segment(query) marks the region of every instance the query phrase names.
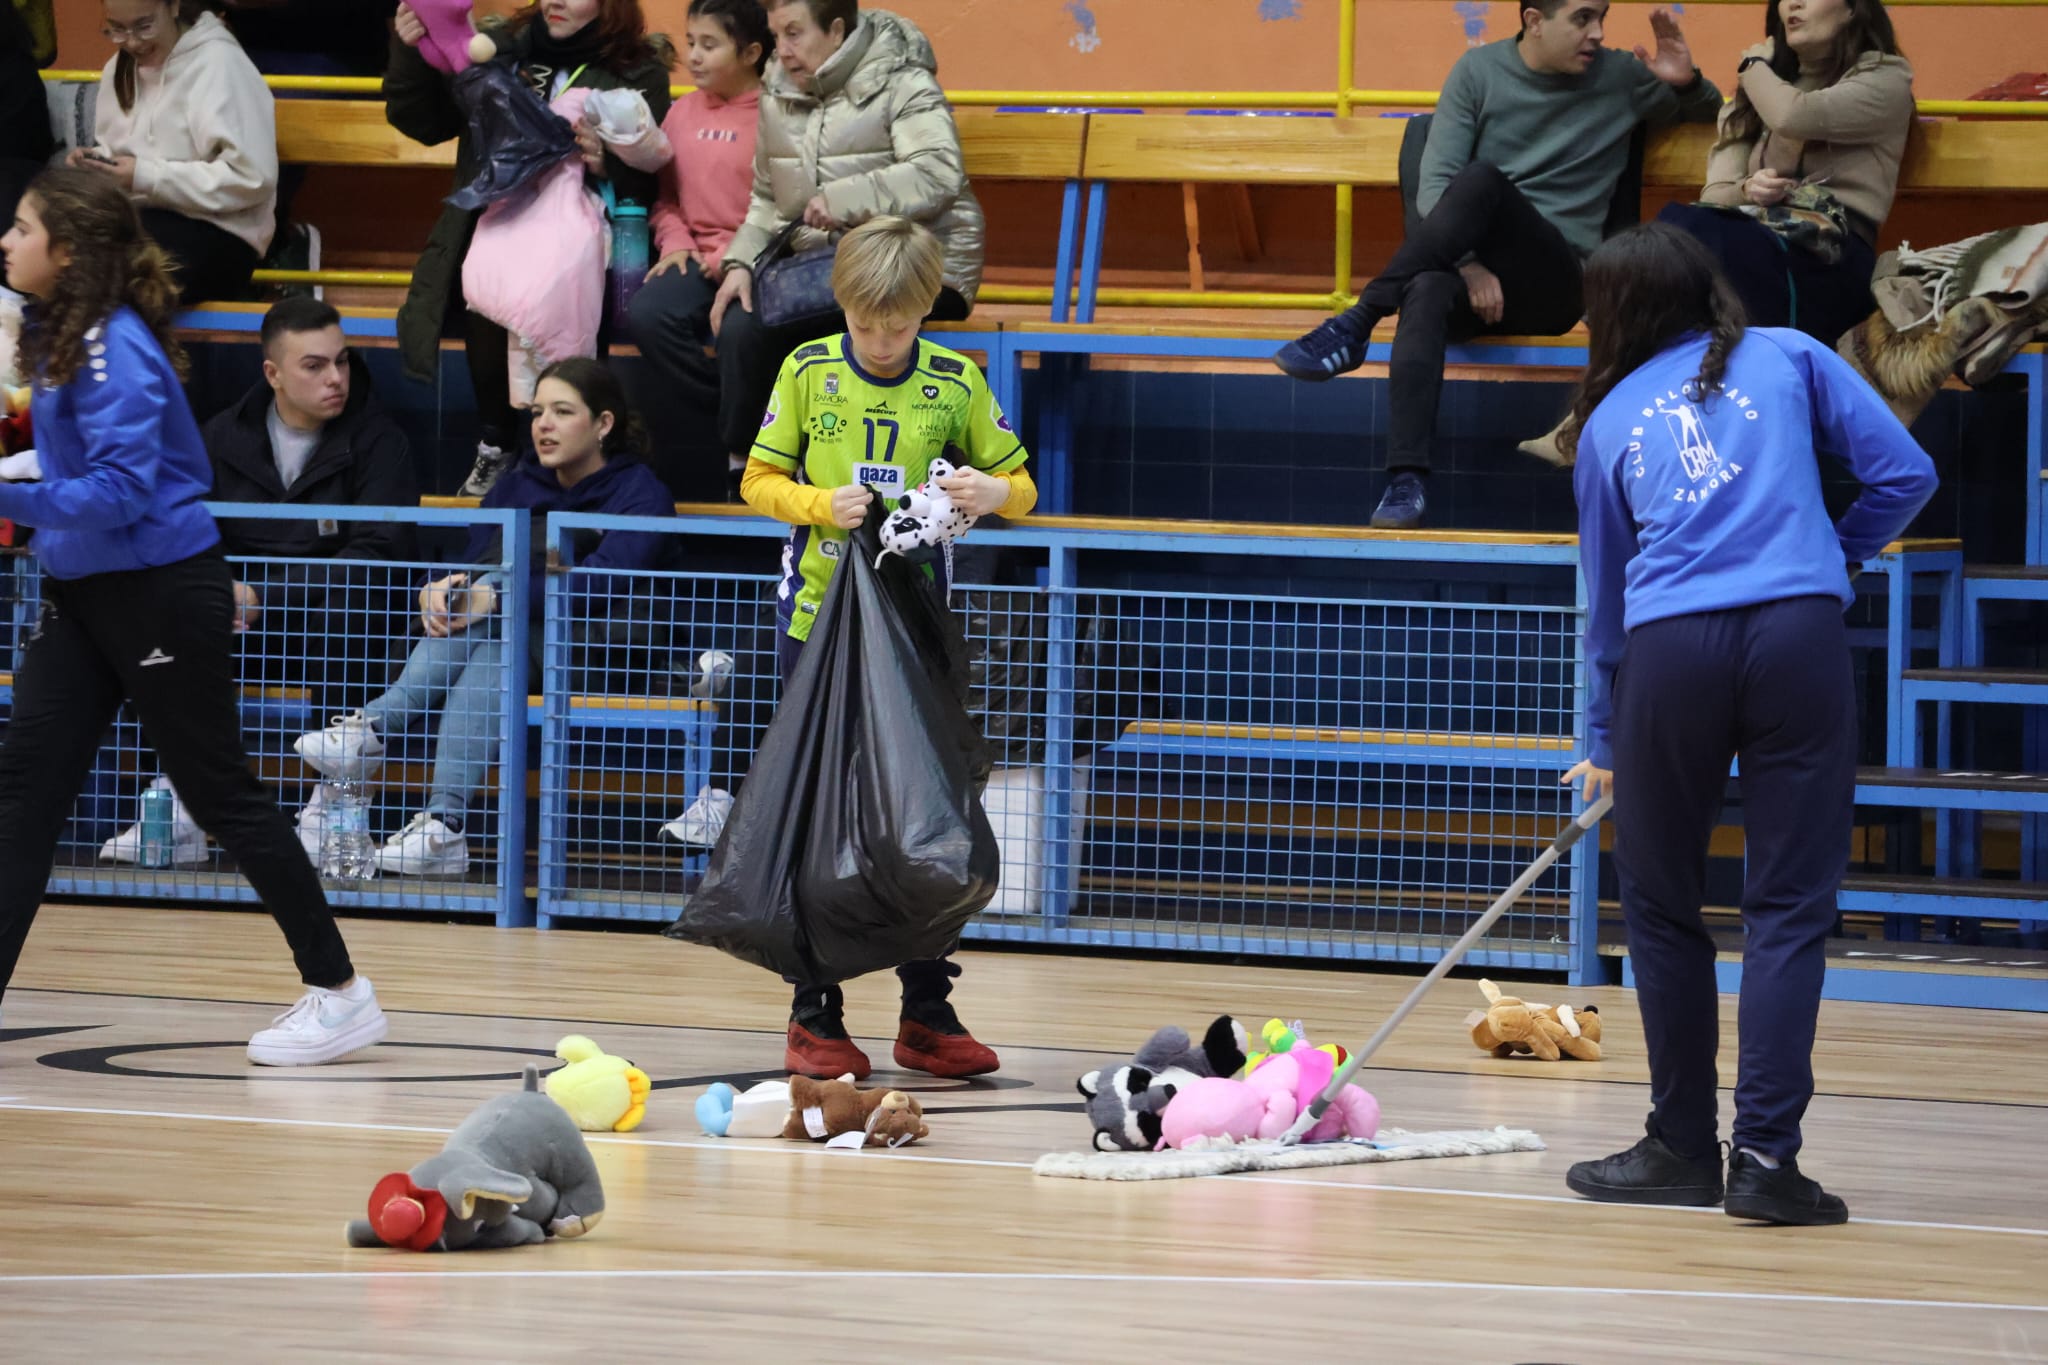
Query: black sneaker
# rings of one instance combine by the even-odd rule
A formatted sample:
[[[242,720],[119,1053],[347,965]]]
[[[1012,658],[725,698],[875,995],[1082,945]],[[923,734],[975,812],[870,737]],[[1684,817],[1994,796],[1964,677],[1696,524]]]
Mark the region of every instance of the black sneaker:
[[[1348,310],[1321,323],[1301,337],[1282,346],[1273,357],[1276,366],[1292,378],[1307,382],[1321,382],[1356,369],[1364,362],[1372,324]]]
[[[1371,526],[1376,529],[1413,530],[1422,526],[1427,506],[1427,484],[1423,476],[1412,471],[1404,471],[1394,474],[1371,519]]]
[[[1845,1202],[1799,1172],[1796,1161],[1787,1158],[1774,1170],[1744,1151],[1736,1151],[1729,1160],[1724,1210],[1729,1216],[1753,1222],[1802,1226],[1838,1225],[1849,1221]]]
[[[1646,1136],[1632,1148],[1604,1159],[1574,1163],[1567,1172],[1566,1183],[1574,1192],[1597,1202],[1667,1205],[1706,1206],[1722,1202],[1723,1182],[1719,1155],[1702,1158],[1684,1158],[1654,1136]]]

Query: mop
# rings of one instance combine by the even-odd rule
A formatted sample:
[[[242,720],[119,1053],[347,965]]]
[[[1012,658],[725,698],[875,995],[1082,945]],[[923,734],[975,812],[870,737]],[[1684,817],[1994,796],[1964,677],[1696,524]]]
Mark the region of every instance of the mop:
[[[1032,1167],[1036,1175],[1101,1180],[1151,1180],[1379,1162],[1433,1157],[1543,1150],[1541,1139],[1533,1132],[1508,1128],[1428,1133],[1382,1130],[1378,1137],[1305,1144],[1300,1140],[1319,1120],[1341,1090],[1430,991],[1553,864],[1599,824],[1612,805],[1612,795],[1603,795],[1572,820],[1423,977],[1359,1051],[1353,1054],[1281,1137],[1197,1150],[1169,1150],[1147,1153],[1056,1153],[1043,1156]]]

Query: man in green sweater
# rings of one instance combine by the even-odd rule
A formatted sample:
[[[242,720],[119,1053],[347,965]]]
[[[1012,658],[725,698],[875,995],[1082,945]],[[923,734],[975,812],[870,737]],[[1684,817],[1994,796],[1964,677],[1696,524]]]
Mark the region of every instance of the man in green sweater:
[[[1389,485],[1371,521],[1376,528],[1411,529],[1422,524],[1446,346],[1479,334],[1556,335],[1570,330],[1581,317],[1581,263],[1596,247],[1638,123],[1712,122],[1722,97],[1695,65],[1677,21],[1662,7],[1651,13],[1656,51],[1618,52],[1603,46],[1609,0],[1528,0],[1519,36],[1475,48],[1459,60],[1446,81],[1429,131],[1416,201],[1423,221],[1352,307],[1278,350],[1275,364],[1295,379],[1318,382],[1359,367],[1375,324],[1399,313],[1390,362]]]

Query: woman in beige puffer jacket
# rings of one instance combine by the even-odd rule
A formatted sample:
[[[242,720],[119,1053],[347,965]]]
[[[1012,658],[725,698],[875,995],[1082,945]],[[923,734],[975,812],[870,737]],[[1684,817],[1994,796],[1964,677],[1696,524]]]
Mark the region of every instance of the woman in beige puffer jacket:
[[[742,467],[780,363],[798,344],[845,330],[842,316],[834,315],[807,326],[763,327],[752,311],[751,264],[786,226],[802,219],[791,250],[807,251],[878,215],[898,215],[922,222],[936,234],[945,249],[945,286],[930,318],[943,321],[967,317],[980,281],[984,232],[983,213],[967,182],[956,125],[937,81],[934,49],[917,25],[887,10],[860,10],[849,34],[840,19],[817,25],[818,10],[854,12],[848,0],[768,0],[781,64],[771,67],[762,95],[750,212],[723,257],[724,281],[713,317],[721,369],[720,428],[729,455]],[[794,22],[826,50],[839,43],[811,72],[795,52],[806,40],[784,32]]]

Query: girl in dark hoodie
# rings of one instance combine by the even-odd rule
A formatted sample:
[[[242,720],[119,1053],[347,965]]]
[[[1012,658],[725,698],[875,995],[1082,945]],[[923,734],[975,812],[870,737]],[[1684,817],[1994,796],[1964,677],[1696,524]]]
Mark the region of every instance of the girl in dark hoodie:
[[[295,749],[315,769],[331,777],[355,781],[368,776],[383,762],[386,738],[439,709],[441,716],[431,791],[425,806],[378,854],[379,870],[394,874],[457,877],[469,870],[469,850],[463,833],[467,807],[495,756],[506,685],[500,575],[455,573],[431,581],[420,591],[422,638],[392,686],[364,707],[296,740]],[[674,507],[661,481],[645,465],[624,456],[642,445],[642,432],[615,376],[596,360],[577,358],[553,364],[540,376],[532,422],[535,455],[499,480],[482,502],[486,508],[524,508],[539,521],[551,510],[646,516],[671,516]],[[657,567],[664,541],[657,533],[616,531],[575,556],[578,567],[629,571]],[[528,574],[530,678],[538,679],[545,572],[544,538],[536,531]],[[465,563],[487,563],[502,556],[496,528],[478,527],[463,555]],[[575,614],[585,621],[602,602]]]

